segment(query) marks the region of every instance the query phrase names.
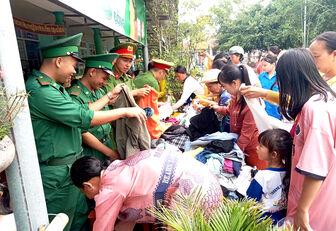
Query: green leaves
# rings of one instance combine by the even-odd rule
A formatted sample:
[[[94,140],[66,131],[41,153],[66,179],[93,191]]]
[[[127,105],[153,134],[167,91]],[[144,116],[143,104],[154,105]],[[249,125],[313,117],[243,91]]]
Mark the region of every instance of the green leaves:
[[[257,203],[253,200],[244,199],[240,200],[228,200],[224,198],[221,204],[216,209],[202,209],[207,207],[201,189],[194,190],[190,196],[184,196],[179,194],[175,196],[169,206],[167,205],[160,205],[157,209],[153,208],[149,212],[153,215],[160,221],[164,223],[174,230],[181,231],[229,231],[267,231],[276,230],[277,227],[272,226],[273,221],[269,218],[262,217],[263,213],[261,209],[262,205]]]
[[[227,4],[227,0],[222,0],[222,4],[217,7],[212,9],[214,16],[214,20],[218,26],[218,37],[219,44],[217,48],[223,51],[228,50],[231,46],[236,45],[243,46],[245,50],[260,49],[266,49],[271,45],[277,45],[284,49],[302,46],[303,26],[303,7],[304,1],[290,0],[273,0],[266,7],[259,3],[246,8],[243,0],[236,0],[236,5],[232,9],[232,3]],[[332,30],[334,31],[336,27],[336,2],[331,0],[307,0],[307,21],[308,41],[310,41],[319,34],[325,31]]]

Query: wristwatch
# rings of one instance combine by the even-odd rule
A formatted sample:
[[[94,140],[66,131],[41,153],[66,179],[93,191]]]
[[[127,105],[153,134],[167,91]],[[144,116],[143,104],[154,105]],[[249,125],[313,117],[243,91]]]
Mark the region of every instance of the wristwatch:
[[[107,95],[109,99],[110,100],[114,99],[114,97],[112,93],[110,92],[108,92]]]

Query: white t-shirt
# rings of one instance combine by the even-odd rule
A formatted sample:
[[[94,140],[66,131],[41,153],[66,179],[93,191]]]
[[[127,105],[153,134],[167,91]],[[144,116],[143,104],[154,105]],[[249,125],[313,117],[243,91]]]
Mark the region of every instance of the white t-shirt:
[[[181,97],[173,106],[173,110],[175,110],[182,106],[188,99],[191,95],[193,93],[196,95],[202,95],[204,94],[204,90],[200,83],[194,78],[190,76],[188,76],[185,80],[183,88],[183,92]]]
[[[264,170],[259,170],[252,181],[247,191],[247,196],[251,198],[256,198],[257,201],[263,202],[263,208],[265,212],[274,213],[286,209],[287,203],[286,193],[284,191],[283,179],[286,174],[286,170],[283,168],[267,168]]]
[[[12,214],[5,215],[1,215],[0,218],[0,230],[3,231],[16,231],[16,225],[14,215],[14,213],[10,213]]]

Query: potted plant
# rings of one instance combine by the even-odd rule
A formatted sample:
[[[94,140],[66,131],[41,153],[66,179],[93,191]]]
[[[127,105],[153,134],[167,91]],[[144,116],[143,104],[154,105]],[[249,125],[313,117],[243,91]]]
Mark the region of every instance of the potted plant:
[[[29,96],[24,92],[18,92],[14,94],[7,94],[6,90],[0,85],[0,173],[4,170],[10,165],[14,158],[15,154],[15,147],[12,141],[8,135],[10,130],[12,126],[12,122],[21,110],[24,104],[24,100]]]
[[[173,199],[173,207],[169,207],[162,205],[158,206],[158,208],[154,208],[149,211],[156,219],[166,225],[167,230],[186,231],[242,231],[240,230],[249,231],[259,231],[263,230],[267,231],[280,230],[292,230],[292,227],[280,228],[272,225],[273,221],[269,218],[264,219],[263,214],[261,209],[262,205],[250,199],[233,200],[223,199],[219,206],[209,211],[209,209],[204,209],[204,201],[201,190],[194,190],[189,197],[181,195],[176,195]]]

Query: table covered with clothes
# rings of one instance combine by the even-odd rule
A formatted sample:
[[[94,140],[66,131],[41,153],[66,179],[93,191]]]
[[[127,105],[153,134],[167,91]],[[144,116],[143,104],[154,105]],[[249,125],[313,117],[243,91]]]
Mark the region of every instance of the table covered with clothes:
[[[246,165],[246,155],[239,147],[237,143],[238,138],[238,134],[223,132],[220,125],[220,121],[213,110],[206,107],[200,111],[196,111],[190,106],[187,111],[183,113],[175,113],[163,120],[172,124],[158,139],[151,140],[151,147],[154,148],[164,143],[173,145],[177,147],[187,155],[191,156],[205,165],[216,175],[221,185],[225,197],[236,199],[245,197],[247,188],[249,187],[251,180],[258,171],[255,167]]]

